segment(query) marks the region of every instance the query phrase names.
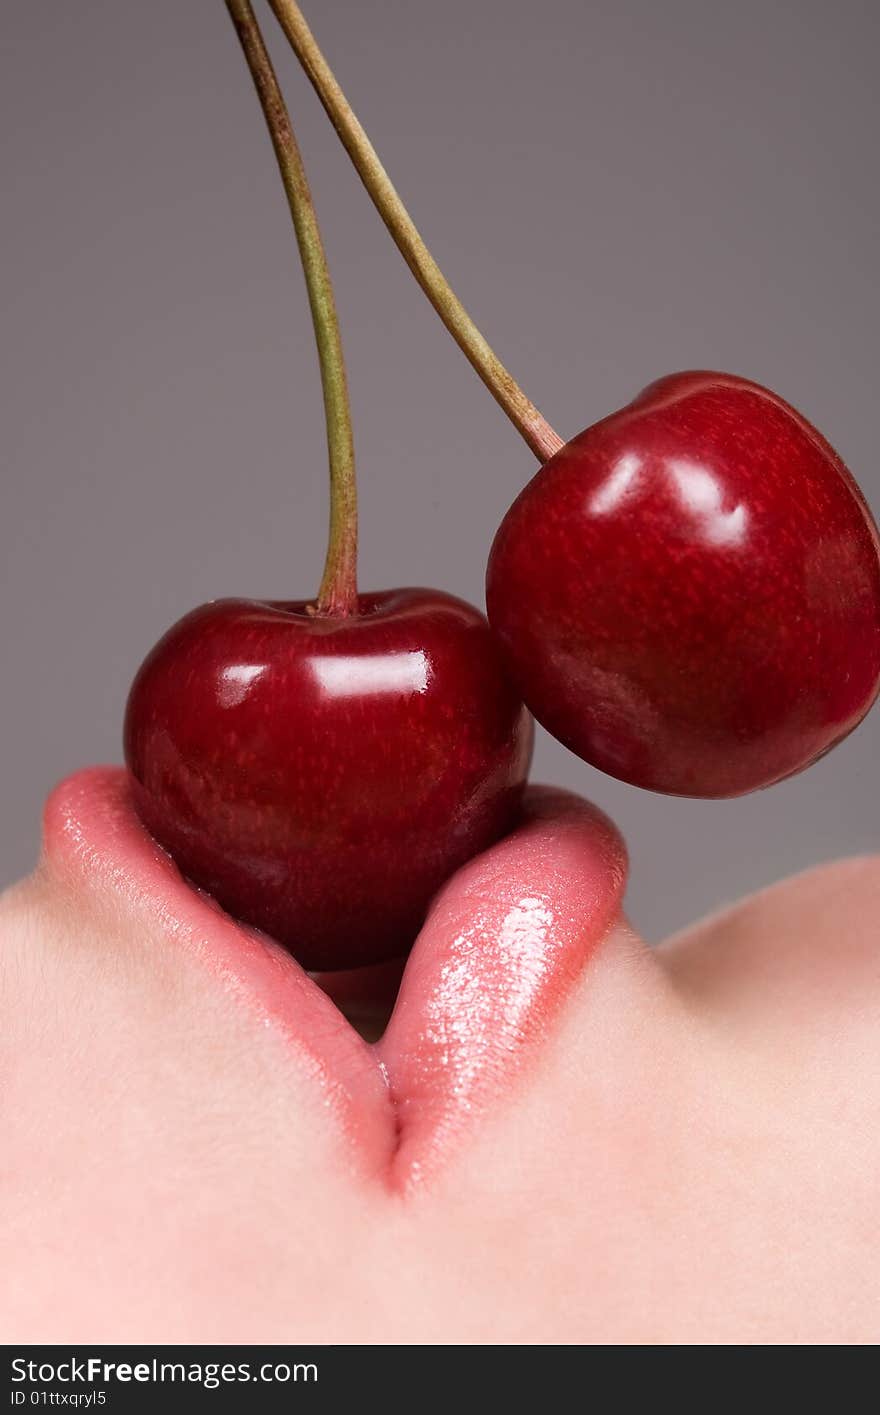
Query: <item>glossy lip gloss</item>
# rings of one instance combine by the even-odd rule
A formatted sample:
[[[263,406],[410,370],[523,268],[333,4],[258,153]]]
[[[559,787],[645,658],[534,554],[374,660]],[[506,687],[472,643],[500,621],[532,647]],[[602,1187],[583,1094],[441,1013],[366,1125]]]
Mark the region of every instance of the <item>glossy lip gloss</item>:
[[[233,921],[211,899],[184,881],[170,857],[151,839],[133,811],[126,771],[110,767],[85,769],[60,784],[50,796],[46,810],[42,874],[55,885],[150,930],[198,962],[263,1025],[281,1030],[287,1037],[332,1116],[365,1167],[403,1194],[420,1187],[456,1151],[483,1114],[498,1104],[551,1029],[557,1013],[619,915],[626,874],[626,852],[618,832],[600,812],[567,792],[530,788],[521,824],[513,833],[458,871],[437,896],[407,962],[391,1021],[374,1047],[365,1043],[320,986],[274,941]]]
[[[618,918],[626,874],[626,852],[617,830],[599,811],[565,792],[532,788],[522,824],[516,832],[459,871],[437,898],[411,954],[393,1016],[378,1049],[388,1072],[399,1115],[400,1141],[394,1161],[396,1181],[406,1189],[421,1182],[463,1139],[480,1114],[497,1102],[553,1025],[554,1018],[606,934]]]

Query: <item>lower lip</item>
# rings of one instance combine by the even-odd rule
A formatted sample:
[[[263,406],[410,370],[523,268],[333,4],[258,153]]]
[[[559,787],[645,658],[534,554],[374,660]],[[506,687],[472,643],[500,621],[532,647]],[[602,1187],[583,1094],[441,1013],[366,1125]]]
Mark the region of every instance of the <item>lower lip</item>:
[[[462,869],[438,896],[410,957],[394,1013],[378,1049],[387,1068],[398,1110],[400,1141],[395,1161],[399,1183],[408,1188],[435,1170],[521,1072],[548,1034],[559,1010],[620,915],[628,859],[620,835],[606,817],[580,799],[559,791],[532,787],[519,830]]]
[[[393,1189],[408,1189],[443,1162],[501,1092],[509,1088],[620,912],[626,865],[625,849],[615,829],[598,811],[561,792],[532,790],[520,828],[459,871],[439,893],[407,963],[391,1021],[375,1047],[364,1042],[323,989],[274,941],[233,921],[209,897],[190,886],[138,821],[131,805],[127,772],[108,766],[83,770],[57,786],[46,805],[43,868],[59,886],[106,903],[111,899],[121,918],[197,960],[261,1025],[283,1031],[346,1136],[373,1173],[385,1173]]]

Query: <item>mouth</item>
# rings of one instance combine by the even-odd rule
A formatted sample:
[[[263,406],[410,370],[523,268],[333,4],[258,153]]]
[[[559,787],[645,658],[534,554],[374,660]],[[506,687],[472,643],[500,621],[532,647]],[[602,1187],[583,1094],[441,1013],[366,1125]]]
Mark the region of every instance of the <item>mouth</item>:
[[[115,910],[132,930],[142,930],[203,967],[207,984],[224,989],[251,1017],[256,1027],[282,1032],[358,1160],[395,1190],[408,1193],[429,1179],[512,1087],[553,1029],[554,1020],[619,918],[626,875],[626,850],[616,828],[598,810],[566,792],[531,787],[519,826],[510,835],[459,870],[437,895],[407,960],[355,973],[310,976],[277,942],[233,920],[211,898],[188,883],[135,815],[126,770],[114,766],[83,769],[57,786],[46,803],[41,871],[78,906]]]

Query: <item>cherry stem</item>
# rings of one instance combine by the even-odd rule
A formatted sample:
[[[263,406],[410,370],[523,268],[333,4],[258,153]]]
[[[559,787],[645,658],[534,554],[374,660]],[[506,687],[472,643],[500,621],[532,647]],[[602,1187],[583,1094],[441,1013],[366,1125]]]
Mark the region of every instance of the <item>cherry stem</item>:
[[[299,7],[295,0],[269,0],[270,6],[312,84],[372,200],[412,273],[457,344],[538,459],[543,463],[565,444],[501,363],[453,291],[427,247],[325,59]]]
[[[250,0],[225,0],[255,85],[273,145],[292,217],[304,273],[319,359],[328,445],[330,480],[330,523],[327,555],[315,607],[318,614],[345,616],[357,611],[357,501],[351,416],[342,345],[333,289],[315,209],[301,156],[289,115]]]

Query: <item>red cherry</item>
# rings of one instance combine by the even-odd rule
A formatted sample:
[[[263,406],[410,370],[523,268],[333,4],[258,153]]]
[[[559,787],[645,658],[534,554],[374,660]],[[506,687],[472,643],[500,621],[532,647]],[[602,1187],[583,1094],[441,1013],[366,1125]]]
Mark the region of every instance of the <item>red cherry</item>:
[[[333,969],[373,963],[402,952],[412,943],[433,893],[457,867],[505,833],[517,812],[531,754],[532,722],[508,680],[487,622],[476,609],[447,594],[422,588],[358,596],[357,613],[343,618],[311,614],[306,604],[222,599],[194,610],[169,630],[143,663],[130,691],[125,724],[125,756],[134,780],[135,804],[143,822],[193,882],[211,893],[230,913],[278,938],[309,968]]]
[[[488,614],[527,705],[549,731],[586,761],[615,777],[652,790],[686,796],[730,797],[763,787],[805,768],[852,731],[869,709],[880,688],[880,564],[877,529],[854,479],[826,441],[799,413],[772,392],[738,377],[712,372],[685,372],[659,380],[620,410],[571,440],[538,472],[507,513],[494,540],[487,575]]]

